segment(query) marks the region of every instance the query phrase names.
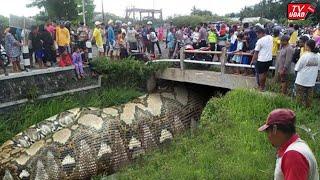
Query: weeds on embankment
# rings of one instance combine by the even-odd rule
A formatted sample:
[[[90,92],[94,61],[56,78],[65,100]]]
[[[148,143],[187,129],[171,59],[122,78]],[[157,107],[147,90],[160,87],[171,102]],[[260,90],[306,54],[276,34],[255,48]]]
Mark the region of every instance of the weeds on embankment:
[[[175,139],[169,146],[156,151],[140,158],[132,165],[125,168],[114,176],[115,179],[272,179],[275,162],[276,151],[267,140],[267,135],[256,130],[264,123],[269,112],[276,108],[290,108],[296,111],[297,115],[297,126],[302,127],[304,126],[311,129],[311,133],[299,128],[297,130],[301,137],[306,140],[315,154],[318,161],[320,160],[320,134],[314,135],[314,141],[311,136],[320,130],[320,108],[315,103],[313,109],[306,109],[298,105],[293,101],[286,97],[275,95],[262,94],[256,91],[244,90],[237,90],[229,92],[225,97],[211,99],[203,112],[199,129],[194,133],[187,133]],[[94,179],[109,179],[106,177],[97,177]]]

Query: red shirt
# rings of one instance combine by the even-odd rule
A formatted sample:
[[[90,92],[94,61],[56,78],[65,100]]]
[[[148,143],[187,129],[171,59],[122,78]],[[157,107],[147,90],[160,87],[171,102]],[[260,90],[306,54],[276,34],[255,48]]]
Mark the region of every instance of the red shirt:
[[[284,175],[285,179],[286,180],[306,180],[308,179],[309,169],[309,164],[306,158],[300,153],[296,151],[292,150],[285,153],[286,149],[294,142],[300,137],[296,134],[295,134],[285,143],[278,149],[278,156],[283,158],[282,159],[281,164],[281,169]]]

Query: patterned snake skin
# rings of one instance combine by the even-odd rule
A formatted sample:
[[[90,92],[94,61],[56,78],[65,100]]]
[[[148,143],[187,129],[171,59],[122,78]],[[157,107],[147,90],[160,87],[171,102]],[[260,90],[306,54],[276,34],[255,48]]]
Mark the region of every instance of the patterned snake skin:
[[[203,101],[197,94],[185,89],[181,87],[172,87],[158,92],[140,97],[135,100],[124,105],[102,109],[92,108],[78,108],[67,111],[47,119],[40,123],[31,127],[10,140],[4,143],[0,149],[0,179],[10,180],[15,179],[57,180],[60,179],[87,179],[99,173],[106,173],[111,174],[115,172],[135,158],[171,140],[173,137],[192,126],[194,122],[198,121],[203,107]]]

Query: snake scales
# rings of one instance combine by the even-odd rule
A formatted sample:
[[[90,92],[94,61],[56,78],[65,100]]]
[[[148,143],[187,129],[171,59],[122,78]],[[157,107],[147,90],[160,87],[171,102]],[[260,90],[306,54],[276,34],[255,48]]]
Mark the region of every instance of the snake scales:
[[[0,179],[10,180],[13,179],[35,179],[39,180],[64,179],[87,179],[94,175],[104,172],[110,174],[115,172],[135,158],[169,141],[175,136],[188,128],[199,119],[203,106],[203,102],[197,94],[182,87],[172,87],[164,90],[160,90],[156,93],[151,94],[140,97],[124,105],[102,109],[92,108],[78,108],[66,111],[45,120],[40,123],[33,126],[3,144],[0,148]]]

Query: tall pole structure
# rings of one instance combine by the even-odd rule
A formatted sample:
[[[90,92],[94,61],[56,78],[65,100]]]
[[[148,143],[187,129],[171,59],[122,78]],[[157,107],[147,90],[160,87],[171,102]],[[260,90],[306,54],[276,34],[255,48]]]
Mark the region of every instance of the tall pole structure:
[[[83,22],[85,26],[86,24],[85,11],[85,0],[82,0],[82,8],[83,18]]]
[[[103,0],[101,0],[102,8],[102,14],[103,22],[105,22],[105,18],[104,7]]]

